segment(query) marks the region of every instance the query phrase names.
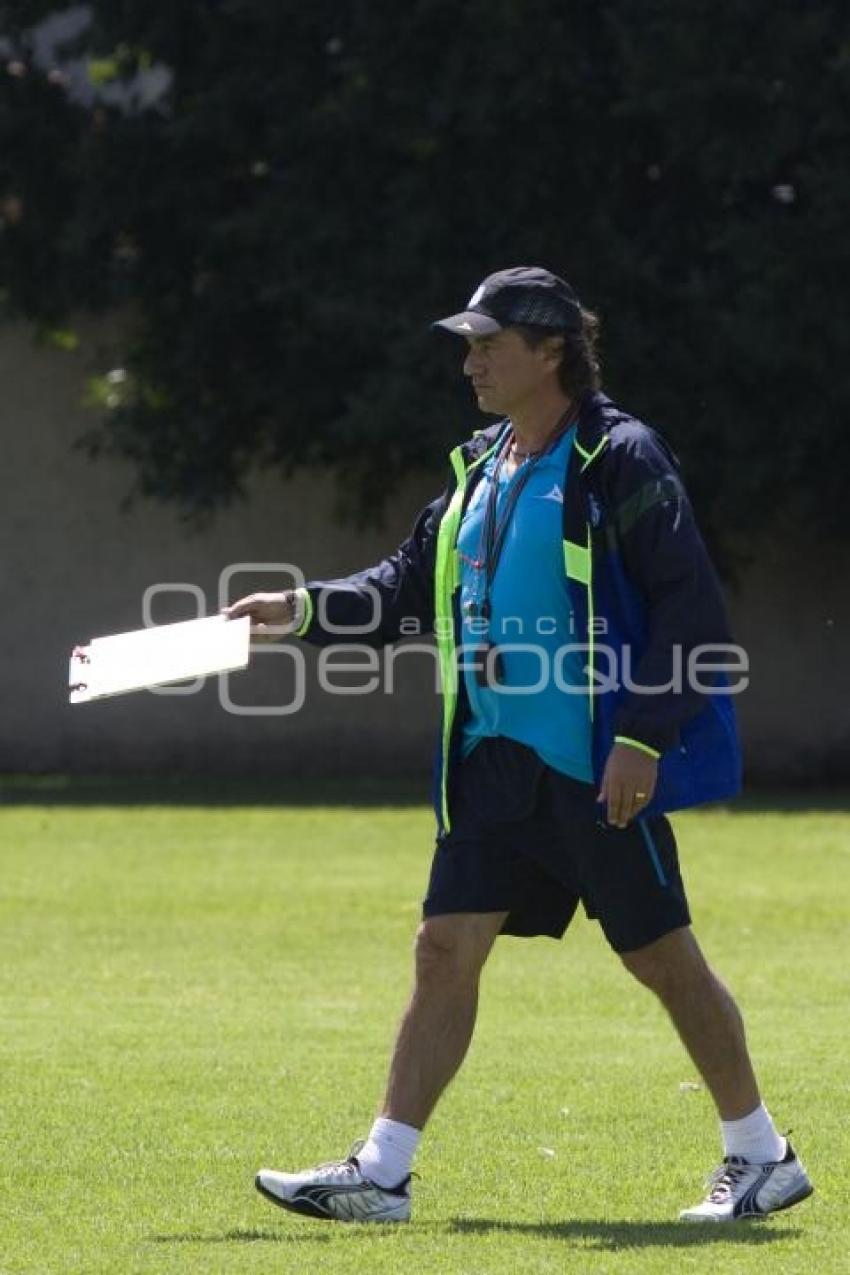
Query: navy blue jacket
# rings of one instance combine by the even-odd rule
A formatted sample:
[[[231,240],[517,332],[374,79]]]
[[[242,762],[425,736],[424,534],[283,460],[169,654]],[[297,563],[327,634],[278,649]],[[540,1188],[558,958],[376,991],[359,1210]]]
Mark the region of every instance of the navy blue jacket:
[[[696,648],[729,645],[731,640],[720,587],[680,478],[678,461],[660,434],[622,411],[600,392],[588,392],[582,399],[573,453],[565,479],[563,508],[565,556],[579,642],[590,633],[589,667],[600,688],[592,697],[594,775],[599,781],[615,735],[628,737],[660,753],[658,786],[646,814],[735,795],[740,789],[741,758],[732,699],[724,692],[726,674],[701,672],[701,688],[692,686],[687,675],[688,658]],[[410,632],[412,619],[427,633],[434,624],[436,547],[439,528],[457,484],[454,473],[445,491],[419,514],[411,533],[395,553],[374,566],[343,579],[308,583],[308,618],[298,635],[319,646],[346,640],[330,626],[369,625],[378,599],[377,626],[351,640],[381,648]],[[450,773],[458,754],[463,718],[468,709],[461,676],[459,711],[453,713],[447,748],[442,733],[437,758],[438,785],[451,797]],[[467,469],[491,449],[506,427],[502,421],[476,434],[458,450]],[[646,695],[622,685],[627,659],[633,685],[662,688],[673,679],[680,659],[683,675],[670,689]],[[481,465],[469,472],[464,498],[464,508],[481,472]],[[436,808],[442,828],[447,824],[446,797]],[[325,624],[321,623],[317,597],[322,593]],[[723,661],[707,652],[706,663]],[[455,632],[460,633],[460,616],[455,613]]]

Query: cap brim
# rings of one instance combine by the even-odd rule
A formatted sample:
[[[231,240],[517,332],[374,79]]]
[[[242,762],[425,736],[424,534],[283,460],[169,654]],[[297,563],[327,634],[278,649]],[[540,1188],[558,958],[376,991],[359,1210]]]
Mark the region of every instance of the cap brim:
[[[477,311],[465,311],[435,322],[431,326],[442,328],[457,335],[466,336],[477,336],[488,335],[502,330],[502,325],[492,318]]]

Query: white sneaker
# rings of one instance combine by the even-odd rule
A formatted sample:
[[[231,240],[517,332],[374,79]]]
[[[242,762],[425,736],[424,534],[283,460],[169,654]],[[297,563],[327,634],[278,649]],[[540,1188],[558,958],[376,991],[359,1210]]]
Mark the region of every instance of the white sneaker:
[[[811,1195],[814,1189],[803,1166],[788,1142],[786,1153],[782,1161],[761,1165],[751,1164],[741,1157],[728,1156],[713,1174],[708,1184],[708,1193],[702,1202],[679,1213],[680,1220],[702,1222],[731,1222],[743,1219],[759,1217],[791,1207]]]
[[[296,1173],[287,1173],[266,1169],[260,1170],[255,1179],[256,1188],[268,1199],[279,1206],[310,1217],[345,1222],[408,1222],[411,1216],[410,1176],[391,1189],[380,1187],[362,1174],[355,1153],[364,1143],[355,1144],[347,1159],[323,1164],[313,1169]]]

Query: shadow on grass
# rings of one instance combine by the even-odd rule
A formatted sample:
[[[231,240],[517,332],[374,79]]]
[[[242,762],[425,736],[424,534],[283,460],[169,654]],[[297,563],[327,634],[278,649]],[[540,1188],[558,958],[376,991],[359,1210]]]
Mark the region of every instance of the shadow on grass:
[[[592,1251],[619,1251],[630,1248],[694,1248],[721,1245],[764,1246],[780,1240],[797,1239],[802,1233],[798,1227],[775,1229],[768,1221],[756,1219],[736,1226],[642,1221],[612,1221],[588,1218],[572,1219],[561,1222],[513,1222],[508,1219],[464,1218],[455,1217],[445,1223],[434,1221],[415,1224],[415,1230],[446,1233],[450,1236],[469,1237],[499,1232],[585,1244]],[[185,1232],[150,1236],[148,1242],[159,1244],[209,1245],[235,1243],[329,1243],[332,1236],[325,1223],[285,1229],[238,1228],[219,1233]],[[396,1233],[396,1227],[378,1228],[354,1225],[347,1229],[351,1238],[367,1236],[371,1243],[376,1234],[389,1236]]]
[[[251,1243],[259,1242],[274,1243],[284,1243],[307,1240],[316,1240],[329,1243],[331,1237],[330,1233],[302,1230],[289,1232],[255,1229],[251,1229],[234,1229],[218,1234],[206,1234],[198,1232],[177,1233],[172,1235],[155,1235],[148,1237],[148,1242],[160,1244],[198,1244]]]
[[[180,1232],[172,1234],[157,1234],[147,1237],[147,1242],[164,1245],[208,1245],[238,1243],[272,1243],[277,1244],[321,1242],[326,1244],[339,1234],[340,1224],[317,1219],[299,1218],[292,1230],[286,1225],[280,1230],[253,1228],[235,1228],[220,1233]],[[407,1228],[390,1225],[382,1226],[366,1224],[345,1224],[344,1228],[350,1242],[360,1239],[367,1239],[371,1245],[376,1238],[390,1237]],[[447,1227],[444,1223],[425,1222],[416,1224],[417,1231],[437,1231],[445,1234]]]
[[[48,774],[44,775],[0,775],[0,806],[197,806],[206,808],[251,806],[282,807],[430,807],[432,782],[425,766],[421,774],[410,776],[257,777],[210,775],[147,775],[129,776]],[[701,807],[696,813],[723,810],[733,814],[850,812],[850,788],[845,784],[828,787],[755,788],[731,803]]]
[[[451,1230],[456,1234],[476,1235],[499,1231],[570,1241],[591,1241],[590,1248],[602,1251],[652,1247],[691,1248],[720,1243],[755,1246],[769,1244],[781,1239],[796,1238],[801,1232],[797,1229],[776,1230],[760,1219],[736,1226],[712,1224],[690,1224],[679,1222],[608,1221],[601,1219],[573,1219],[562,1222],[540,1223],[514,1222],[498,1219],[456,1218],[451,1221]]]

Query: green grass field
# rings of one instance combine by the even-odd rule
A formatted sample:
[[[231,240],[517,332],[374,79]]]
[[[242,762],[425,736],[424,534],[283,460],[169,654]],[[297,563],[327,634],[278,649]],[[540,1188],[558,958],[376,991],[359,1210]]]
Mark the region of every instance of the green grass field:
[[[411,941],[430,858],[433,820],[421,806],[200,805],[145,802],[41,801],[17,790],[2,810],[1,966],[4,1015],[0,1125],[0,1270],[5,1274],[225,1272],[449,1272],[460,1275],[530,1272],[848,1272],[850,1122],[848,930],[850,802],[807,800],[683,815],[675,819],[699,937],[741,1002],[768,1103],[782,1127],[789,1127],[818,1188],[812,1200],[765,1223],[706,1231],[674,1222],[678,1208],[695,1200],[720,1148],[712,1108],[695,1075],[658,1006],[621,971],[594,924],[578,919],[565,941],[501,939],[485,975],[478,1031],[466,1066],[437,1111],[418,1158],[413,1225],[394,1229],[328,1226],[279,1212],[254,1192],[252,1175],[262,1163],[295,1168],[339,1155],[368,1127],[382,1087],[387,1053],[409,986]]]

